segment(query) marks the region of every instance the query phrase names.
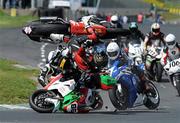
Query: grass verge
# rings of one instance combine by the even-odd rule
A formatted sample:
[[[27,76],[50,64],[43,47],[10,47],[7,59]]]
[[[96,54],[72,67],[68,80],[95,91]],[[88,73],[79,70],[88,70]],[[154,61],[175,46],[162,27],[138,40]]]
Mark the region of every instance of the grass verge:
[[[13,104],[26,103],[28,102],[28,98],[36,88],[36,82],[33,81],[35,80],[31,80],[32,77],[36,75],[37,75],[37,70],[32,70],[20,68],[15,67],[14,65],[17,64],[16,62],[7,60],[5,59],[0,59],[0,104]]]
[[[24,16],[20,16],[12,17],[5,13],[1,10],[0,11],[0,28],[8,28],[21,27],[25,25],[25,23],[26,25],[28,21],[29,22],[33,20],[37,20],[38,18],[39,17],[28,15]]]
[[[173,14],[166,12],[165,12],[161,14],[165,20],[169,21],[173,20],[177,20],[180,19],[180,15]]]

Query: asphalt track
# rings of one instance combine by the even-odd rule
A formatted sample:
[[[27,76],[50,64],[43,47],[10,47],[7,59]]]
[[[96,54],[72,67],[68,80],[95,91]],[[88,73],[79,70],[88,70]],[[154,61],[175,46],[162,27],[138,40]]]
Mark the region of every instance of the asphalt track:
[[[28,108],[27,109],[21,108],[23,109],[17,108],[10,108],[4,107],[0,105],[0,123],[32,123],[30,122],[37,123],[35,122],[44,123],[72,123],[70,122],[77,123],[98,123],[96,122],[103,123],[109,123],[109,122],[113,123],[117,122],[126,123],[166,123],[174,122],[173,123],[180,123],[180,98],[176,96],[176,91],[171,84],[167,82],[165,77],[161,83],[156,83],[158,89],[160,93],[161,99],[160,107],[156,110],[148,110],[146,107],[142,106],[127,110],[127,111],[114,112],[114,108],[113,107],[108,99],[108,96],[106,92],[102,92],[102,96],[104,100],[104,108],[100,111],[93,112],[86,114],[65,114],[60,112],[53,114],[39,114]],[[24,35],[21,33],[21,29],[0,29],[0,58],[6,58],[18,61],[23,64],[32,66],[37,68],[37,64],[41,61],[40,56],[40,48],[43,43],[39,43],[31,41]],[[177,36],[177,40],[180,39],[179,31],[180,25],[163,25],[161,29],[167,34],[169,33],[173,33]],[[143,25],[139,27],[141,28],[145,34],[150,29],[149,25]],[[46,49],[46,55],[50,50],[56,47],[52,45],[48,45],[45,49]],[[105,108],[106,105],[109,108]]]

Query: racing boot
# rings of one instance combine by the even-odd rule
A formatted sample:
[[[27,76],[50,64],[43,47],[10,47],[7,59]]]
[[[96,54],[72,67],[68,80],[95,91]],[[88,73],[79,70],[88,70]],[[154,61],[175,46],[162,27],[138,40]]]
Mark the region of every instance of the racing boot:
[[[38,77],[38,81],[41,85],[41,86],[45,87],[47,85],[46,78],[50,71],[50,67],[48,63],[46,66],[45,64],[45,67],[41,69],[41,72],[39,76]]]

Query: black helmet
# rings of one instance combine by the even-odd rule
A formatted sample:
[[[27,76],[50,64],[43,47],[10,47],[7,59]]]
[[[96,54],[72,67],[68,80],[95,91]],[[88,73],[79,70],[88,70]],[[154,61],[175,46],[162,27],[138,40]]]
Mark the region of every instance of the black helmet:
[[[107,57],[106,53],[102,52],[100,53],[95,53],[93,57],[94,61],[94,63],[95,63],[97,67],[101,68],[107,66],[108,60],[108,55]]]
[[[138,26],[136,22],[131,22],[129,25],[129,30],[134,31],[136,31],[138,28]]]

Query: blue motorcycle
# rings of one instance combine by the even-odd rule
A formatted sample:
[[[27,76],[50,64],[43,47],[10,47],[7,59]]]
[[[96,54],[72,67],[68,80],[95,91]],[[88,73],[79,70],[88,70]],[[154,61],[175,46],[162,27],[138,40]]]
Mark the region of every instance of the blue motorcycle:
[[[148,81],[148,82],[150,89],[146,92],[140,92],[138,87],[139,85],[139,80],[138,76],[137,76],[131,72],[131,68],[128,67],[128,65],[124,65],[120,67],[119,66],[120,61],[115,61],[111,68],[110,69],[110,76],[118,80],[118,84],[115,86],[110,90],[109,91],[109,96],[111,101],[115,108],[120,109],[118,110],[123,110],[137,106],[137,104],[135,104],[136,100],[139,95],[142,95],[143,99],[142,102],[144,102],[140,105],[144,105],[149,109],[155,109],[159,106],[160,100],[159,92],[158,91],[154,84],[150,81]],[[142,63],[138,68],[139,69],[143,70],[144,68]]]

